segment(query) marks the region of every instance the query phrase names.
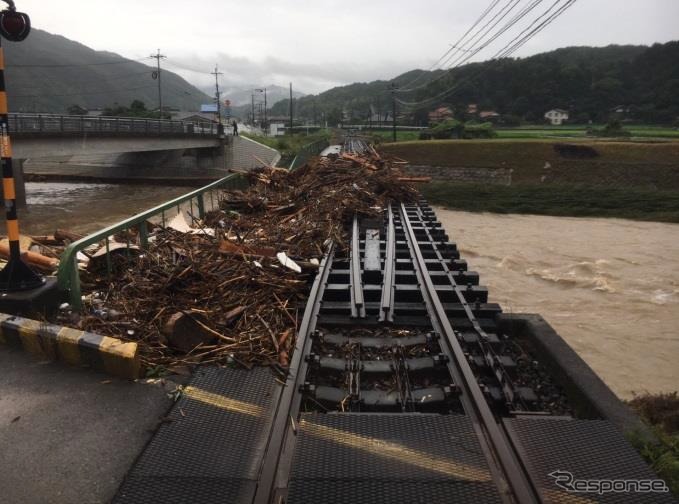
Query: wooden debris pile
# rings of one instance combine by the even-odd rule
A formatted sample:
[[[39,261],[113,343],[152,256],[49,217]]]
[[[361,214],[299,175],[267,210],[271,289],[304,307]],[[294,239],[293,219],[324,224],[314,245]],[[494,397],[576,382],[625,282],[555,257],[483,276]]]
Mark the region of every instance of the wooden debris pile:
[[[70,313],[71,323],[82,329],[139,342],[144,365],[149,370],[164,368],[175,370],[202,363],[287,366],[310,286],[330,240],[344,246],[348,241],[345,225],[356,214],[379,215],[389,200],[412,201],[418,197],[417,190],[400,180],[401,173],[393,163],[372,153],[364,157],[344,155],[332,158],[315,158],[294,173],[268,166],[248,173],[251,184],[248,190],[223,192],[219,209],[209,213],[203,222],[194,222],[190,232],[158,227],[151,232],[149,248],[127,259],[122,254],[117,257],[115,275],[93,268],[81,275],[87,310],[81,315]]]

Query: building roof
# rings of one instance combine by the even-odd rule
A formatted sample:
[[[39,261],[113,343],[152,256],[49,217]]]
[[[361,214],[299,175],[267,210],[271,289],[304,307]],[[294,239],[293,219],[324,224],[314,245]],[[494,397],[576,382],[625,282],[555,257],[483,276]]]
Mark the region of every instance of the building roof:
[[[215,120],[214,114],[212,113],[196,112],[183,111],[173,114],[173,119],[179,120],[198,121],[205,121],[214,122]]]
[[[498,117],[501,115],[500,114],[494,111],[483,111],[479,113],[479,116],[482,118]]]
[[[557,108],[553,109],[550,109],[550,110],[546,112],[558,112],[562,114],[566,114],[566,116],[569,112],[565,110]]]

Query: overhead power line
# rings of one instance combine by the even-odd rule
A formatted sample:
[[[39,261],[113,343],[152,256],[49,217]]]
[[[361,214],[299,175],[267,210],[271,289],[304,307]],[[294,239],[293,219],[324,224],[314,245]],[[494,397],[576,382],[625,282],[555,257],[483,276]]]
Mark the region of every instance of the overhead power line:
[[[511,12],[519,3],[514,3],[509,11],[505,12],[476,43],[469,47],[464,49],[464,53],[459,56],[451,63],[447,61],[450,65],[445,72],[435,77],[425,84],[414,87],[402,89],[400,93],[408,93],[422,89],[433,83],[438,81],[444,78],[451,73],[454,69],[458,68],[467,62],[509,30],[525,17],[545,0],[533,0],[530,4],[526,5],[521,11],[503,25],[500,29],[484,41],[485,36]],[[483,30],[489,25],[487,24],[480,30]],[[494,18],[489,23],[496,19]]]
[[[445,53],[429,68],[428,72],[433,71],[441,62],[445,60],[448,55],[454,50],[460,51],[464,40],[470,32],[475,29],[491,11],[496,7],[500,0],[492,0],[488,7],[486,8],[473,24]],[[424,74],[424,72],[410,81],[402,85],[402,86],[406,88],[413,85],[421,79]]]
[[[77,85],[87,84],[92,82],[101,83],[113,82],[119,80],[132,77],[145,75],[150,77],[153,71],[150,67],[148,71],[131,73],[121,74],[114,75],[104,79],[100,78],[91,79],[77,80]],[[21,85],[22,90],[31,89],[43,89],[43,86],[25,86]]]
[[[492,57],[490,61],[501,58],[508,57],[512,54],[555,20],[574,4],[578,1],[576,0],[562,0],[557,0],[544,12],[539,16],[525,29],[511,40]],[[473,81],[489,70],[484,69],[472,76],[454,84],[454,85],[435,96],[418,101],[412,102],[398,100],[398,103],[407,107],[416,107],[432,103],[445,97],[451,94],[458,89],[462,84]],[[553,12],[552,12],[560,3],[562,5]]]
[[[151,59],[148,57],[138,59],[113,61],[103,62],[81,63],[77,64],[13,64],[7,66],[9,67],[34,68],[56,68],[79,67],[97,66],[112,65],[136,63],[146,60]]]
[[[65,94],[44,94],[22,95],[12,95],[12,98],[37,98],[60,97],[88,96],[93,95],[110,94],[128,91],[134,91],[138,90],[152,88],[156,87],[155,83],[150,85],[130,88],[115,88],[101,91],[93,92],[84,92]]]

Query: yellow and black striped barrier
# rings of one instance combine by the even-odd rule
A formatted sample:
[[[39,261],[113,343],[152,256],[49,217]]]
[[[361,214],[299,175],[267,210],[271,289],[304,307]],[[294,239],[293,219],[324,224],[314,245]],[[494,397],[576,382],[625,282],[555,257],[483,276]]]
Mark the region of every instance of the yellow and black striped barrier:
[[[89,367],[121,378],[134,379],[139,378],[140,366],[137,343],[123,341],[119,339],[100,335],[66,327],[43,323],[38,321],[0,313],[0,343],[16,348],[21,348],[30,353],[42,358],[59,361],[71,365]]]
[[[6,225],[10,251],[10,258],[7,264],[0,273],[0,291],[16,291],[32,289],[42,286],[45,282],[43,278],[31,270],[21,259],[15,185],[12,161],[12,149],[9,131],[8,110],[8,104],[4,73],[5,69],[4,50],[1,45],[2,38],[14,41],[24,40],[30,31],[30,21],[27,15],[16,12],[13,0],[4,0],[10,7],[0,13],[0,153],[2,168],[2,183],[6,215]]]

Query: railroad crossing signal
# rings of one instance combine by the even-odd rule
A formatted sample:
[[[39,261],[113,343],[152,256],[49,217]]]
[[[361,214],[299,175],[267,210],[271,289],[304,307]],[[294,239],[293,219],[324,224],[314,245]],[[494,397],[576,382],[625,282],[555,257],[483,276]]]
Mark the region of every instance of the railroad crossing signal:
[[[10,7],[0,12],[0,155],[2,167],[2,182],[4,202],[6,211],[6,225],[10,251],[10,257],[8,263],[0,273],[0,291],[16,291],[33,289],[45,285],[45,280],[30,269],[21,259],[19,226],[17,216],[15,183],[12,162],[12,150],[9,129],[7,99],[5,87],[4,70],[4,54],[1,45],[1,38],[16,42],[23,41],[30,32],[30,20],[27,15],[16,11],[13,0],[3,0]]]
[[[28,36],[31,28],[30,19],[26,13],[16,12],[13,1],[3,0],[9,4],[9,8],[0,12],[0,35],[4,38],[10,41],[17,42],[23,41]]]

